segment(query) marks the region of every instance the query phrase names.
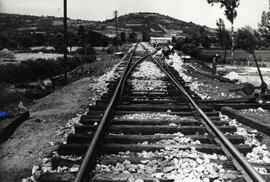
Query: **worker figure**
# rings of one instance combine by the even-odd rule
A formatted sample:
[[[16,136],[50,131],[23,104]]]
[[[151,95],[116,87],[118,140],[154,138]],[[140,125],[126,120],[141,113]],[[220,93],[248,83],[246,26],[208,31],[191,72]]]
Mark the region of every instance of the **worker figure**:
[[[217,68],[217,63],[219,57],[221,57],[217,54],[215,54],[212,61],[212,74],[216,74]]]
[[[173,52],[173,47],[171,46],[167,46],[163,48],[162,52],[165,58],[168,59],[170,54],[174,53]]]

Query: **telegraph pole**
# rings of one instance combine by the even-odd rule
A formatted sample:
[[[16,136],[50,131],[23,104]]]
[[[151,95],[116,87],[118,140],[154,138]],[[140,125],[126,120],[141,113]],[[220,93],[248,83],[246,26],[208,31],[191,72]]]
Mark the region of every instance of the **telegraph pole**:
[[[123,16],[123,28],[125,37],[125,41],[126,43],[126,38],[125,25],[125,16]]]
[[[118,33],[117,20],[118,12],[116,9],[114,12],[115,23],[116,31],[116,46],[118,52]]]
[[[64,36],[64,77],[66,81],[67,79],[67,41],[68,43],[67,38],[67,0],[63,0],[64,10],[63,8],[63,13],[64,17],[63,20]]]

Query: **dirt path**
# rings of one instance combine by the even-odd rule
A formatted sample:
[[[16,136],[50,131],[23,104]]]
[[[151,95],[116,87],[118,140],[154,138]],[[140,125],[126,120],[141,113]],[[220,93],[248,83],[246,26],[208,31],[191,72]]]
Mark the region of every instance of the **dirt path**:
[[[30,120],[26,121],[21,125],[17,129],[10,139],[0,146],[0,181],[5,178],[5,182],[15,182],[19,181],[23,178],[31,176],[31,170],[34,165],[38,165],[42,163],[42,159],[48,156],[57,148],[59,144],[64,142],[67,134],[65,131],[67,130],[66,125],[68,121],[77,116],[75,115],[84,113],[88,105],[94,103],[93,98],[95,94],[94,88],[96,85],[96,77],[87,77],[70,84],[55,92],[41,99],[36,101],[28,107],[31,116]],[[99,76],[105,73],[122,59],[112,55],[110,56],[105,54],[100,56],[100,60],[95,62],[91,67],[95,69],[95,72],[91,71],[94,75]]]
[[[64,136],[59,132],[69,119],[73,118],[78,113],[83,113],[90,102],[89,99],[93,94],[92,88],[93,84],[93,79],[89,78],[80,80],[72,84],[67,86],[60,90],[36,102],[30,109],[31,117],[32,119],[25,122],[16,130],[11,139],[4,143],[0,148],[0,153],[1,162],[0,166],[1,170],[0,175],[0,179],[5,179],[6,182],[16,181],[31,174],[31,169],[34,164],[40,164],[43,158],[47,156],[51,152],[56,149],[58,143],[62,143]]]

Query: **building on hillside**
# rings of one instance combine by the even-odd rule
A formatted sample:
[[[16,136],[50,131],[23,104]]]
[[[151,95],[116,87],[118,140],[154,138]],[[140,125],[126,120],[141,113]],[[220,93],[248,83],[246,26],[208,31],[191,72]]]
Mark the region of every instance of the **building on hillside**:
[[[112,38],[116,37],[116,33],[108,33],[104,35],[108,37],[110,38]]]
[[[62,26],[63,25],[63,21],[61,20],[53,20],[52,23],[53,26]]]
[[[218,43],[211,43],[210,48],[211,49],[222,49],[222,46]]]
[[[212,33],[216,34],[217,32],[217,30],[213,28],[211,28],[205,27],[204,29],[209,32]]]
[[[21,28],[16,28],[15,30],[20,32],[29,31],[34,31],[38,29],[38,27],[19,27]]]
[[[150,37],[150,43],[153,44],[161,44],[168,43],[172,42],[172,37]]]

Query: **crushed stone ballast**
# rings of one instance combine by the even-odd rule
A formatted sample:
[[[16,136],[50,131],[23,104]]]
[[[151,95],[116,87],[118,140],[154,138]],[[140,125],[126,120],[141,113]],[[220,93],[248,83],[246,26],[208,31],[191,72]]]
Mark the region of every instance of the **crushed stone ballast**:
[[[92,104],[86,114],[81,116],[75,124],[73,132],[68,135],[66,142],[61,145],[51,158],[47,159],[41,168],[35,170],[37,174],[34,180],[43,182],[64,181],[132,181],[136,182],[147,181],[213,181],[217,182],[226,181],[264,181],[263,178],[270,179],[268,175],[268,167],[264,164],[257,164],[257,170],[266,172],[261,176],[243,157],[252,152],[252,146],[245,144],[245,138],[237,133],[236,125],[230,125],[229,121],[220,119],[220,113],[203,103],[198,103],[199,111],[186,96],[192,94],[194,99],[199,101],[200,97],[186,86],[179,76],[175,76],[154,57],[158,58],[153,49],[151,53],[146,50],[150,49],[148,44],[144,43],[132,46],[133,48],[116,69],[116,77],[108,82],[107,89],[94,106]],[[224,145],[215,131],[222,133],[228,143]],[[205,117],[213,124],[216,130],[214,130],[205,122]],[[238,151],[242,157],[238,159],[233,154],[234,149]],[[186,90],[181,91],[179,87]]]

